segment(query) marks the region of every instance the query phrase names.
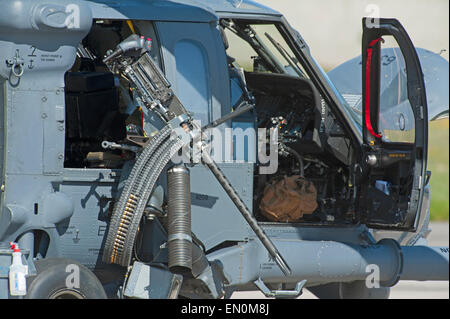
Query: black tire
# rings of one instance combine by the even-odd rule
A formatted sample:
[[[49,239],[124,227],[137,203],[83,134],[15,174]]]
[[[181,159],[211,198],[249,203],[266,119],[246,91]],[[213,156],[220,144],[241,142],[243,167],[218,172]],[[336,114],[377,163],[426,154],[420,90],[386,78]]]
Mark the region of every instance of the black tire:
[[[102,285],[98,279],[89,269],[75,261],[67,259],[54,258],[39,260],[34,262],[37,271],[37,275],[27,279],[27,299],[106,299],[107,297]],[[73,275],[73,266],[77,266],[79,270],[79,286],[69,288],[66,283],[67,277]]]

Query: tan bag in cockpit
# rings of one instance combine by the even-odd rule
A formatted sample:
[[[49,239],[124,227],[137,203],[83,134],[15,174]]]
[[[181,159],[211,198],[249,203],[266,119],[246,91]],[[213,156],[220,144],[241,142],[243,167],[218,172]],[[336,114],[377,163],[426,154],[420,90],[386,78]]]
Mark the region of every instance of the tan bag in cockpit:
[[[265,187],[264,193],[260,205],[261,213],[271,221],[282,222],[294,222],[298,221],[306,214],[311,214],[318,208],[317,199],[317,191],[313,183],[299,176],[284,177],[284,178],[275,180]]]

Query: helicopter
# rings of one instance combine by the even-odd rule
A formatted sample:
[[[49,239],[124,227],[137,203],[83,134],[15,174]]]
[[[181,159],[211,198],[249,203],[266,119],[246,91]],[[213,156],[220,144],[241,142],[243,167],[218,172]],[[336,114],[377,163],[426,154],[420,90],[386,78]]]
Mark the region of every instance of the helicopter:
[[[147,299],[204,298],[230,298],[235,291],[260,291],[268,298],[298,298],[306,288],[320,298],[388,298],[390,289],[401,280],[448,280],[448,247],[429,247],[425,241],[429,231],[431,172],[427,170],[429,121],[448,116],[448,62],[430,51],[415,48],[399,20],[363,18],[362,55],[326,73],[313,57],[307,43],[280,13],[252,1],[206,0],[32,0],[1,1],[0,26],[0,138],[1,159],[0,236],[0,298],[76,299],[129,298]],[[13,265],[19,266],[21,293],[11,289]]]

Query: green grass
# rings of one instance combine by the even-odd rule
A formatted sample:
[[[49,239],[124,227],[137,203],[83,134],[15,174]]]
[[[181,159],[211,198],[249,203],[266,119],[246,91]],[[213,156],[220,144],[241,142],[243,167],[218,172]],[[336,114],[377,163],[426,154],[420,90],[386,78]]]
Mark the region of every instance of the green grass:
[[[429,132],[429,145],[428,168],[432,173],[432,176],[430,184],[431,190],[431,220],[436,221],[449,221],[449,120],[445,119],[430,123]]]

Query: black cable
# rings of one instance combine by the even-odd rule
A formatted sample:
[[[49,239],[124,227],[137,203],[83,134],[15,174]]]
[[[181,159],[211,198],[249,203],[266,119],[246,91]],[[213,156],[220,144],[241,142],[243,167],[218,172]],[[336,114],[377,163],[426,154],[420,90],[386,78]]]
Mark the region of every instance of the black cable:
[[[296,158],[299,163],[300,169],[300,175],[301,177],[305,177],[304,170],[304,164],[303,157],[297,152],[293,149],[283,144],[283,149]]]

